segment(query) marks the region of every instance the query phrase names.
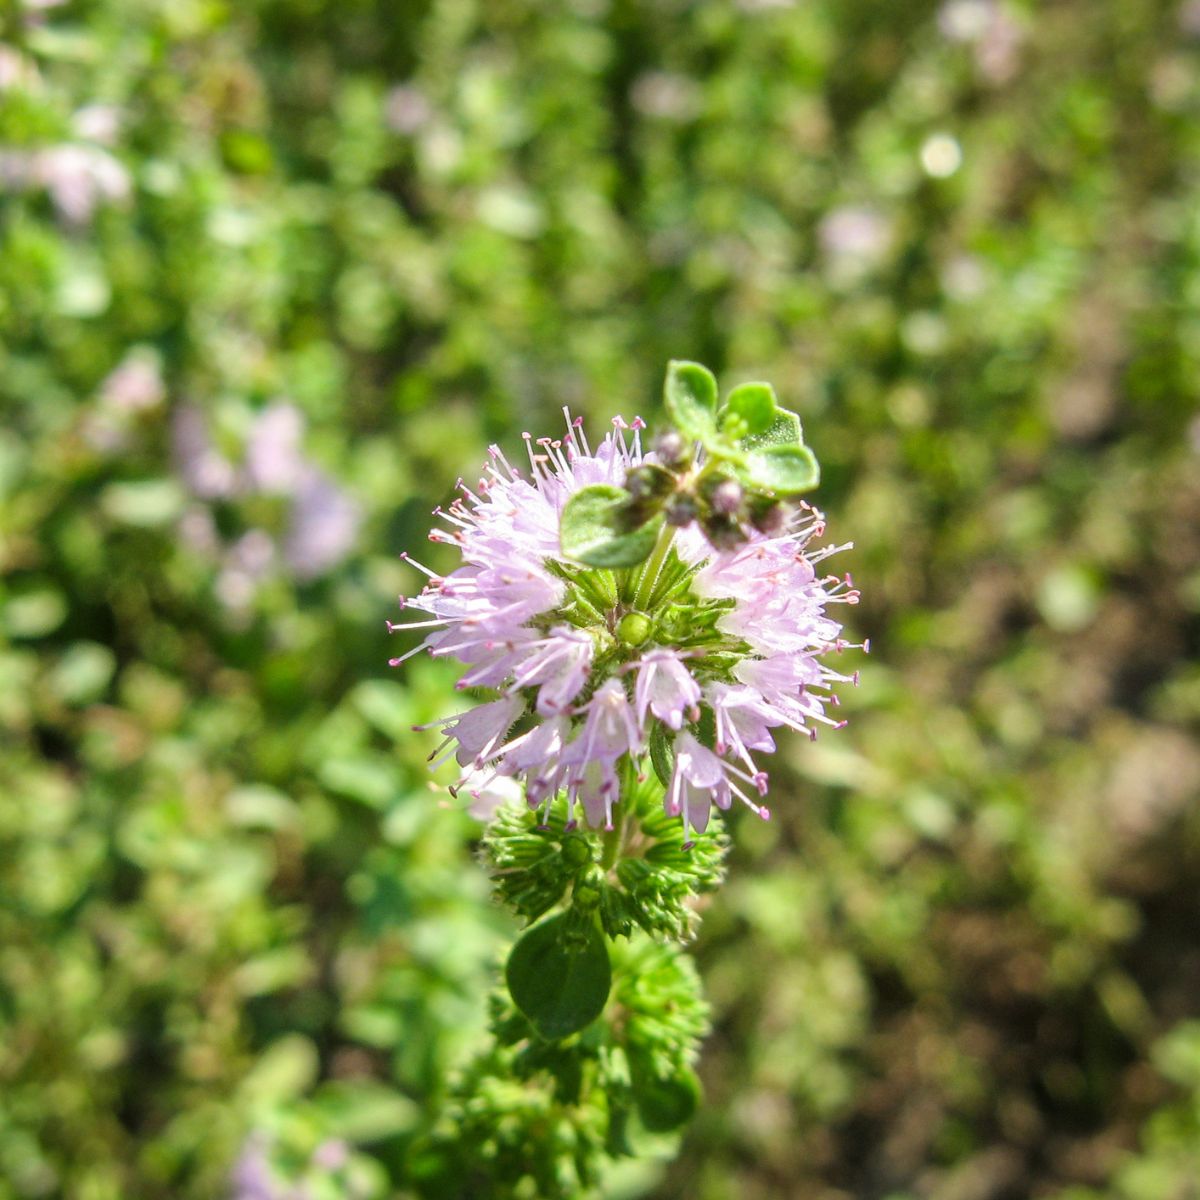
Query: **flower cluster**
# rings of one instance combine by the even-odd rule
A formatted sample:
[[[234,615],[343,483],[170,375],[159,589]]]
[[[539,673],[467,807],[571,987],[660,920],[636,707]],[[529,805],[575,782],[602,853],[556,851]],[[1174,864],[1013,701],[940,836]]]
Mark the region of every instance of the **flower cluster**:
[[[837,702],[830,685],[853,680],[819,661],[822,654],[847,648],[838,623],[825,614],[831,604],[858,600],[849,577],[821,576],[817,564],[843,547],[807,548],[825,530],[822,515],[805,503],[794,504],[776,532],[755,531],[733,549],[715,549],[700,527],[664,523],[651,553],[639,566],[608,569],[571,562],[560,549],[560,516],[570,497],[593,485],[624,486],[627,476],[658,460],[642,446],[643,422],[614,420],[615,428],[594,451],[570,414],[564,440],[526,438],[530,468],[522,472],[493,446],[486,472],[475,488],[460,483],[461,495],[440,515],[446,527],[432,531],[430,540],[457,545],[463,564],[443,577],[408,559],[429,578],[420,594],[400,602],[425,618],[388,628],[429,630],[422,642],[391,662],[394,666],[423,649],[467,664],[458,688],[486,693],[477,705],[437,723],[446,737],[434,758],[453,756],[465,772],[459,783],[478,798],[500,779],[519,779],[531,806],[546,806],[562,791],[592,825],[611,829],[623,763],[629,755],[641,771],[651,762],[664,782],[666,810],[700,833],[707,827],[712,803],[727,810],[735,797],[764,817],[768,778],[754,756],[775,750],[773,731],[784,726],[814,735],[817,724],[841,725],[826,710]],[[690,469],[704,471],[703,451]]]

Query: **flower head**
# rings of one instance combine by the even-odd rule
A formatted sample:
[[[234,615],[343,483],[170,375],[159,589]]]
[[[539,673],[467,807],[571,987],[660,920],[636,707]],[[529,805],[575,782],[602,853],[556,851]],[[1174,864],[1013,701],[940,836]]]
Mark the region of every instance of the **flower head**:
[[[614,421],[615,429],[594,449],[569,415],[565,439],[526,440],[530,467],[518,470],[493,446],[484,477],[439,514],[445,524],[429,537],[458,548],[462,564],[444,577],[414,562],[429,578],[419,594],[400,601],[421,619],[388,628],[426,630],[423,642],[391,661],[395,666],[422,649],[466,664],[458,687],[486,693],[474,706],[436,723],[446,736],[440,757],[452,754],[469,779],[518,779],[531,806],[546,805],[562,791],[593,826],[611,826],[626,769],[643,778],[652,761],[664,781],[664,807],[700,833],[707,827],[712,804],[728,809],[735,796],[761,815],[769,780],[754,756],[774,750],[773,730],[787,726],[813,735],[817,724],[840,725],[827,714],[833,684],[853,679],[820,662],[820,655],[848,647],[827,608],[858,599],[849,578],[821,577],[817,565],[842,547],[807,548],[825,529],[821,514],[803,502],[789,507],[770,533],[747,527],[721,549],[696,525],[663,523],[652,553],[637,567],[588,567],[565,557],[559,543],[563,506],[582,489],[604,485],[644,487],[666,459],[641,447],[642,422]],[[703,484],[703,457],[683,466]]]

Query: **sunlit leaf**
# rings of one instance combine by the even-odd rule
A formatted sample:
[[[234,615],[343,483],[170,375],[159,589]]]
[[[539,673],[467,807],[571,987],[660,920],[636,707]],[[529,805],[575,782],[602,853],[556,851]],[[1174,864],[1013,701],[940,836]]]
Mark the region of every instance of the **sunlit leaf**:
[[[561,517],[560,542],[563,553],[566,557],[593,567],[618,568],[638,565],[650,555],[662,525],[662,516],[658,515],[631,529],[629,525],[631,503],[627,492],[611,485],[591,485],[576,493],[566,504]]]

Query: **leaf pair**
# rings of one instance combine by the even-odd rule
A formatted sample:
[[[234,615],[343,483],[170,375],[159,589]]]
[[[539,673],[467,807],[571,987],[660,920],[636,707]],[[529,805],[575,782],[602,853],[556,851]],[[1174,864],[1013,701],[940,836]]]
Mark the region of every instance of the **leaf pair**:
[[[625,489],[603,483],[585,487],[571,497],[562,511],[559,540],[564,557],[593,567],[615,569],[638,566],[650,556],[666,522],[679,527],[698,519],[707,538],[720,549],[748,539],[748,522],[765,530],[764,514],[779,509],[781,502],[814,488],[820,479],[817,460],[803,441],[802,427],[796,414],[780,407],[768,383],[752,382],[735,387],[720,406],[715,376],[699,363],[672,360],[668,365],[663,401],[676,432],[665,435],[673,442],[670,454],[660,463],[640,466],[630,473]],[[705,460],[696,470],[695,443],[704,447]],[[713,490],[724,483],[724,492],[718,504]]]
[[[778,406],[774,390],[769,383],[755,382],[740,385],[730,392],[724,405],[718,408],[718,391],[715,376],[699,363],[672,360],[668,366],[664,397],[668,415],[679,430],[701,443],[711,458],[728,464],[740,481],[752,489],[769,491],[781,497],[795,496],[818,486],[819,466],[811,450],[804,444],[800,420],[796,414]]]

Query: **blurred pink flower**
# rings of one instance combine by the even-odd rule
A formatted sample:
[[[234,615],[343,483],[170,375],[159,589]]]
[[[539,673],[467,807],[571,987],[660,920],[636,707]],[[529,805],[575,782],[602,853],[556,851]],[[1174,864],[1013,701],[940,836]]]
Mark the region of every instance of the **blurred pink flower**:
[[[987,82],[997,85],[1007,82],[1017,71],[1019,64],[1019,50],[1024,37],[1021,27],[1005,6],[997,0],[947,0],[938,12],[938,28],[947,40],[973,46],[977,70]]]
[[[398,85],[389,91],[386,98],[384,111],[386,124],[395,133],[410,135],[419,131],[429,120],[432,114],[432,107],[422,91],[412,85]]]
[[[131,181],[125,167],[107,151],[90,144],[65,143],[60,145],[34,150],[11,150],[0,152],[0,186],[15,190],[45,189],[59,213],[68,222],[79,225],[88,223],[101,202],[125,200],[131,192]]]
[[[327,476],[315,468],[309,466],[303,473],[293,495],[289,527],[284,543],[284,558],[294,577],[299,580],[310,580],[327,572],[344,559],[354,546],[361,519],[360,506]]]
[[[848,278],[858,277],[884,259],[892,242],[892,229],[887,219],[875,209],[864,205],[847,205],[830,210],[817,227],[819,244],[831,271],[837,276]]]
[[[210,501],[272,495],[284,501],[286,527],[275,540],[265,529],[249,529],[237,542],[221,548],[222,569],[217,590],[229,607],[245,607],[252,599],[260,582],[280,562],[294,579],[303,582],[317,578],[335,567],[353,549],[361,519],[359,504],[302,453],[304,422],[300,411],[286,402],[276,402],[257,415],[243,441],[243,461],[238,465],[216,447],[205,414],[194,405],[182,405],[174,410],[171,428],[175,468],[187,488],[199,499]]]

